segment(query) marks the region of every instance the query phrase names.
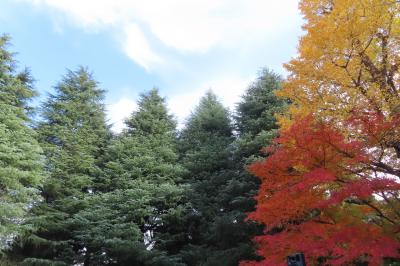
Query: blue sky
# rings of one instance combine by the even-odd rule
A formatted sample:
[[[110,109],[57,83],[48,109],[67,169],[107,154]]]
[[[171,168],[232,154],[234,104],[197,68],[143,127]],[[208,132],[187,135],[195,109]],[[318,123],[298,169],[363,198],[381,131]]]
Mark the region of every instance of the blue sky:
[[[182,122],[204,93],[211,88],[220,98],[226,106],[232,109],[247,86],[256,76],[258,71],[265,66],[281,74],[285,75],[282,65],[296,55],[296,49],[301,30],[302,20],[297,8],[297,0],[120,0],[0,0],[0,32],[11,34],[13,46],[12,50],[18,52],[17,58],[21,65],[29,67],[36,81],[35,86],[42,96],[39,100],[43,100],[67,69],[75,69],[80,65],[86,66],[90,69],[103,88],[107,90],[106,101],[110,122],[114,124],[114,130],[120,131],[123,119],[135,108],[135,101],[140,93],[157,86],[162,95],[167,97],[170,110]]]

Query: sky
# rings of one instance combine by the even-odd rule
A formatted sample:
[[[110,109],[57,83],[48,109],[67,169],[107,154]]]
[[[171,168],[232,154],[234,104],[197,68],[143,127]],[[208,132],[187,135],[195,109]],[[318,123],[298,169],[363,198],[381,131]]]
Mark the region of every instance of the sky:
[[[301,26],[303,22],[298,10],[298,0],[32,0],[0,0],[0,33],[8,33],[12,39],[12,51],[17,52],[16,57],[22,67],[28,67],[36,80],[35,87],[40,93],[37,104],[44,100],[68,69],[74,70],[81,66],[88,67],[102,88],[107,90],[105,101],[109,122],[113,124],[113,130],[119,132],[123,127],[123,120],[135,109],[138,96],[154,87],[158,88],[162,96],[166,97],[169,109],[176,117],[181,125],[207,90],[212,90],[219,98],[225,106],[233,110],[235,105],[262,68],[266,67],[284,76],[286,75],[283,65],[296,55],[298,40],[302,33]]]

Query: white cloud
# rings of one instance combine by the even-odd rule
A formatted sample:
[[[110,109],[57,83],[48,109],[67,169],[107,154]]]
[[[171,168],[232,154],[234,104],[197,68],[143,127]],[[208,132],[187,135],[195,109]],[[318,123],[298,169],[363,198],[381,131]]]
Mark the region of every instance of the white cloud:
[[[161,59],[151,48],[144,34],[136,24],[130,24],[125,27],[125,35],[126,37],[123,43],[123,48],[128,57],[132,59],[149,71],[151,70],[151,66],[162,63]]]
[[[58,11],[65,15],[80,27],[84,27],[88,30],[95,28],[101,28],[105,26],[109,26],[118,23],[118,14],[122,1],[94,0],[85,0],[81,1],[73,0],[18,0],[21,2],[29,2],[38,7],[48,7],[54,9],[51,11]],[[59,18],[57,15],[55,18]]]
[[[49,8],[65,17],[79,27],[89,30],[97,30],[106,29],[111,30],[115,33],[124,35],[122,47],[129,57],[148,70],[154,65],[162,62],[161,57],[166,55],[158,51],[152,50],[145,36],[151,36],[153,41],[158,41],[161,45],[162,50],[165,54],[165,48],[171,48],[180,53],[204,53],[215,47],[229,47],[237,50],[245,45],[263,41],[271,34],[278,33],[299,24],[300,19],[297,8],[297,0],[281,0],[277,1],[255,0],[161,0],[79,0],[18,0],[32,3],[37,6]]]
[[[124,121],[137,107],[136,101],[135,100],[124,97],[115,102],[108,105],[107,106],[107,114],[109,121],[112,125],[112,130],[115,132],[121,132],[124,127],[125,127],[124,122]]]
[[[212,89],[228,107],[232,108],[253,78],[245,76],[266,64],[277,66],[294,54],[295,43],[289,45],[285,40],[293,41],[299,33],[302,21],[297,8],[298,0],[160,0],[16,0],[25,3],[30,3],[49,12],[60,29],[67,22],[78,28],[88,31],[103,31],[107,33],[119,43],[122,51],[131,59],[148,71],[153,73],[152,77],[160,78],[158,85],[165,86],[169,89],[187,86],[196,89],[188,91],[180,90],[180,94],[168,95],[170,109],[178,117],[180,125],[208,89]],[[128,116],[136,104],[132,99],[122,98],[108,107],[108,114],[114,125],[113,130],[120,131],[123,127],[123,119]],[[293,51],[287,48],[293,46]],[[212,80],[205,83],[205,79]]]

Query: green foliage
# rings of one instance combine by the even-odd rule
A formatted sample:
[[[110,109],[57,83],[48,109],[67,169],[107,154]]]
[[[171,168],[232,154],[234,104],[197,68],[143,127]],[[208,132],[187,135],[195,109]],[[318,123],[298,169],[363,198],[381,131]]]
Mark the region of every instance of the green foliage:
[[[138,110],[133,112],[131,116],[126,120],[126,124],[128,128],[126,131],[129,134],[138,136],[139,135],[165,136],[167,138],[171,141],[175,137],[176,131],[176,123],[173,118],[173,116],[168,113],[166,106],[165,99],[160,96],[157,89],[154,88],[147,93],[141,95],[138,104]]]
[[[232,131],[233,129],[228,110],[224,108],[217,98],[212,92],[209,92],[201,99],[199,104],[189,118],[180,136],[180,148],[182,156],[182,161],[185,167],[190,171],[190,175],[194,176],[203,175],[226,168],[229,161],[229,151],[228,147],[234,138]]]
[[[260,73],[258,78],[247,89],[240,102],[236,105],[235,119],[238,136],[233,145],[233,161],[239,172],[226,188],[226,194],[234,196],[231,202],[235,204],[231,208],[245,212],[253,210],[255,202],[253,198],[258,189],[259,179],[249,174],[245,169],[249,163],[250,163],[265,157],[261,149],[269,145],[276,136],[278,126],[274,115],[283,112],[288,103],[280,99],[275,96],[275,92],[281,88],[281,80],[280,76],[265,67]]]
[[[156,250],[148,250],[152,247],[155,248],[157,239],[157,231],[159,227],[163,227],[167,217],[175,215],[179,210],[177,206],[181,200],[182,196],[182,190],[172,184],[164,184],[156,186],[152,183],[137,180],[133,180],[131,189],[117,190],[111,192],[90,196],[87,198],[90,208],[86,208],[82,211],[76,214],[71,221],[71,226],[80,247],[82,247],[82,260],[88,265],[147,265],[151,256],[163,256]],[[148,238],[145,244],[143,237],[144,232],[153,233]]]
[[[138,102],[138,111],[135,111],[126,122],[127,128],[121,135],[112,142],[108,150],[107,155],[108,161],[106,166],[107,177],[99,182],[100,190],[105,191],[120,189],[132,188],[132,181],[139,179],[159,184],[166,182],[178,182],[185,170],[177,163],[178,157],[176,143],[176,124],[173,118],[168,112],[164,99],[160,97],[157,90],[153,89],[146,94],[142,94]]]
[[[186,179],[190,187],[188,197],[193,209],[186,217],[187,227],[187,243],[182,249],[180,254],[187,265],[233,265],[238,263],[234,256],[225,257],[232,244],[237,246],[235,217],[226,209],[221,196],[232,178],[231,166],[231,155],[230,146],[234,140],[233,129],[229,113],[221,104],[212,92],[208,92],[200,101],[200,103],[188,119],[187,123],[180,136],[180,144],[182,161],[188,172]],[[235,229],[230,231],[231,227],[224,227],[230,224],[234,224]],[[221,228],[228,229],[220,231]],[[235,249],[233,253],[239,251]]]
[[[257,160],[261,154],[260,149],[265,146],[275,137],[277,127],[274,115],[285,108],[286,103],[276,98],[274,92],[280,88],[281,77],[268,70],[263,70],[258,78],[248,89],[237,107],[234,124],[229,113],[212,92],[208,92],[201,100],[178,137],[174,118],[169,114],[165,101],[155,88],[141,95],[137,109],[126,121],[127,128],[119,135],[112,136],[106,123],[103,100],[104,92],[85,68],[67,72],[43,106],[40,120],[35,132],[29,126],[29,99],[35,95],[28,72],[16,73],[12,54],[7,51],[8,38],[3,36],[0,40],[0,187],[2,204],[0,208],[0,240],[3,244],[17,234],[11,249],[0,260],[1,265],[43,266],[84,265],[134,265],[169,266],[198,265],[237,265],[240,260],[257,258],[251,238],[263,230],[258,224],[245,222],[246,213],[254,209],[254,196],[258,188],[258,181],[245,170],[246,163]],[[43,198],[38,194],[45,175],[49,176],[41,189]],[[33,215],[27,216],[29,209]]]
[[[81,247],[82,261],[89,265],[179,265],[179,258],[175,258],[173,254],[177,244],[182,236],[180,230],[176,229],[182,216],[186,211],[184,196],[184,189],[176,184],[186,170],[177,163],[175,121],[166,108],[165,99],[159,97],[158,90],[154,89],[142,95],[138,103],[138,111],[133,112],[126,122],[127,128],[122,134],[113,140],[107,151],[105,169],[105,175],[99,179],[96,185],[96,191],[103,193],[86,197],[89,207],[75,215],[72,226]]]
[[[287,102],[275,96],[275,92],[280,89],[282,80],[280,76],[267,68],[263,68],[256,81],[250,85],[243,96],[241,101],[237,104],[235,116],[236,126],[240,139],[235,143],[238,147],[236,151],[236,157],[246,159],[251,156],[259,157],[261,148],[267,146],[276,135],[278,127],[275,115],[283,112],[287,106]]]
[[[189,118],[185,127],[182,131],[180,137],[180,143],[182,162],[185,167],[188,171],[186,178],[191,187],[190,196],[190,200],[194,207],[197,214],[210,220],[215,214],[219,212],[220,207],[214,203],[219,202],[219,190],[227,183],[227,178],[223,173],[229,168],[230,160],[230,152],[229,147],[234,139],[232,131],[232,126],[228,111],[222,105],[217,98],[212,92],[208,92],[200,101],[198,106]]]
[[[245,222],[246,213],[254,209],[255,202],[253,198],[257,191],[259,182],[256,178],[248,173],[245,168],[247,163],[257,159],[261,154],[260,149],[265,146],[275,137],[277,127],[274,114],[282,111],[286,103],[276,98],[274,91],[280,88],[281,77],[264,68],[257,80],[250,85],[237,108],[235,116],[235,124],[239,138],[234,139],[232,133],[233,129],[228,111],[219,103],[215,95],[209,92],[201,100],[199,105],[191,115],[180,137],[180,145],[182,156],[182,162],[189,172],[186,176],[187,181],[190,185],[189,198],[194,210],[186,216],[188,241],[181,251],[182,258],[189,265],[237,265],[241,259],[257,259],[251,239],[262,232],[262,227],[254,223]]]
[[[7,247],[12,238],[30,227],[29,225],[22,226],[21,223],[26,219],[29,209],[40,200],[39,189],[44,177],[42,151],[36,139],[36,134],[28,125],[30,121],[28,112],[30,109],[28,105],[29,101],[35,94],[31,84],[31,79],[28,72],[16,73],[16,63],[13,58],[13,54],[8,51],[9,40],[9,36],[0,36],[0,203],[0,249]]]
[[[43,105],[42,119],[37,128],[42,146],[46,156],[46,167],[49,177],[42,191],[45,201],[34,209],[35,217],[30,222],[36,226],[37,230],[27,234],[14,245],[12,256],[26,258],[23,264],[30,265],[42,264],[42,260],[48,260],[50,265],[64,263],[69,265],[76,262],[76,253],[79,247],[74,237],[74,232],[70,225],[71,217],[88,206],[84,199],[93,186],[93,182],[102,172],[103,154],[110,134],[105,122],[104,106],[102,102],[104,91],[98,88],[96,82],[85,68],[79,68],[76,72],[70,71],[55,88],[55,94],[49,96],[48,101]]]
[[[45,198],[49,201],[67,196],[77,196],[86,193],[88,189],[93,187],[93,178],[102,174],[101,169],[104,151],[107,145],[110,134],[105,121],[105,108],[102,102],[105,91],[97,87],[97,83],[86,69],[80,67],[76,72],[70,71],[56,87],[56,94],[50,96],[48,100],[44,105],[42,114],[44,121],[39,124],[38,130],[47,160],[46,167],[51,176],[44,190]]]
[[[61,262],[55,262],[50,260],[44,259],[39,259],[30,258],[26,259],[21,263],[17,265],[24,266],[67,266],[68,264]],[[13,264],[11,265],[16,265],[14,264]]]
[[[278,129],[278,125],[276,123],[275,114],[282,113],[285,102],[275,96],[275,91],[280,90],[282,80],[280,76],[267,68],[263,68],[256,81],[253,82],[247,89],[241,100],[237,105],[235,118],[238,131],[241,135],[246,133],[255,136],[262,130],[269,131],[269,130]]]

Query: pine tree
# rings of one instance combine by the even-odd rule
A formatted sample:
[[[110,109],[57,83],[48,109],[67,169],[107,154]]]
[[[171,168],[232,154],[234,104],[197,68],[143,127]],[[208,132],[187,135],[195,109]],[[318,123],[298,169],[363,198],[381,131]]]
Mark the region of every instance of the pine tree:
[[[93,182],[101,173],[101,166],[103,162],[104,150],[110,135],[108,128],[106,124],[103,100],[104,90],[98,88],[97,83],[87,69],[81,67],[76,71],[69,71],[55,88],[55,94],[50,95],[48,101],[44,103],[42,115],[43,119],[38,126],[40,141],[46,156],[46,167],[49,177],[44,186],[42,194],[45,200],[42,204],[35,209],[36,218],[32,222],[37,226],[38,230],[22,238],[19,243],[14,246],[15,257],[25,258],[24,263],[28,265],[70,265],[76,262],[77,254],[81,252],[82,247],[77,242],[70,227],[71,217],[79,211],[88,207],[84,197],[92,191],[94,186]]]
[[[73,226],[81,243],[86,248],[84,261],[85,265],[181,265],[178,258],[174,257],[176,247],[181,241],[182,235],[180,225],[181,215],[187,210],[184,201],[183,188],[177,185],[185,170],[177,163],[178,157],[176,150],[176,124],[172,116],[168,114],[164,97],[159,97],[158,90],[154,89],[142,95],[138,102],[138,109],[126,121],[127,129],[112,142],[107,152],[106,175],[98,182],[96,190],[104,193],[87,197],[90,207],[75,215],[75,220]]]
[[[27,71],[20,73],[16,73],[16,62],[13,57],[13,54],[8,51],[9,41],[9,37],[5,35],[0,37],[0,203],[0,250],[8,247],[10,241],[17,235],[26,230],[29,225],[21,225],[27,217],[28,212],[40,199],[39,195],[40,193],[39,188],[44,179],[42,151],[36,139],[36,135],[32,128],[27,125],[31,122],[29,116],[30,112],[29,101],[36,94],[32,87],[32,79]]]

